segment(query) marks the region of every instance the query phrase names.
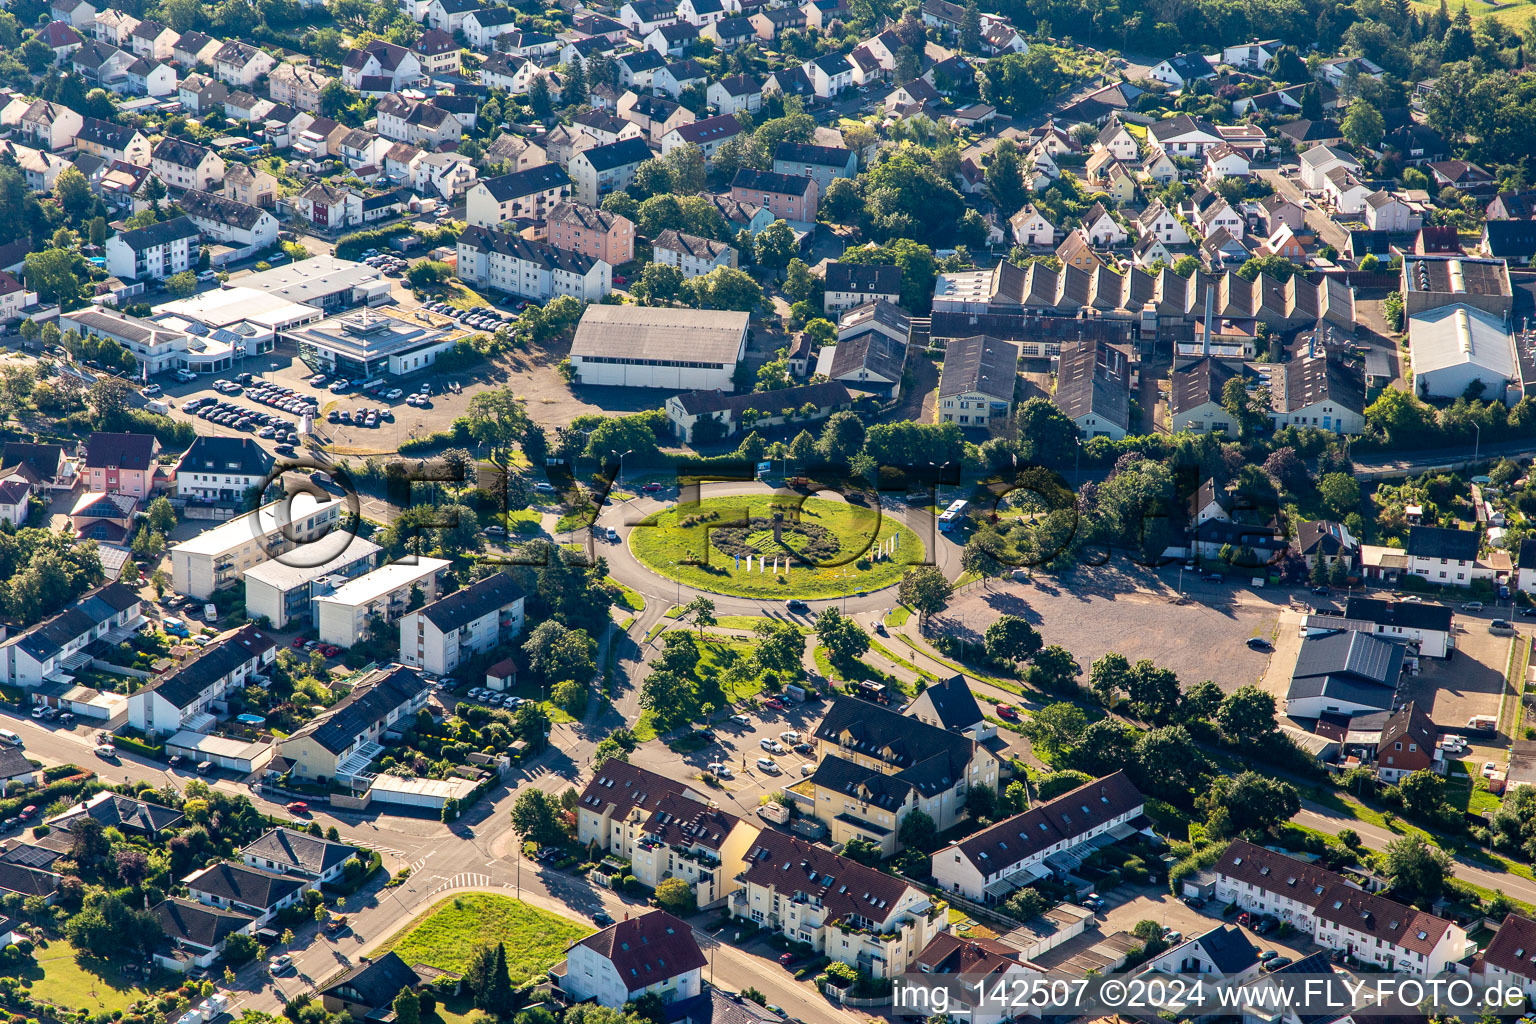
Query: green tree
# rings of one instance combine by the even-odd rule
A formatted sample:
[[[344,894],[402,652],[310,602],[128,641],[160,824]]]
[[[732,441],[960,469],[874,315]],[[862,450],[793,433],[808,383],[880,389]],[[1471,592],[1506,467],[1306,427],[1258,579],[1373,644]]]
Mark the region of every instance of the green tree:
[[[542,846],[561,842],[565,837],[561,819],[561,809],[553,797],[541,790],[527,789],[517,798],[511,811],[511,817],[514,830],[522,839],[537,843]]]
[[[1411,773],[1399,781],[1398,786],[1406,808],[1422,818],[1427,818],[1439,811],[1444,804],[1444,780],[1433,772],[1422,770]]]
[[[698,595],[682,608],[682,617],[691,616],[702,641],[704,629],[716,625],[715,606],[714,601],[703,595]]]
[[[655,898],[661,909],[678,916],[685,916],[695,912],[697,905],[694,888],[684,879],[677,876],[660,881],[655,890]]]
[[[934,819],[920,808],[913,808],[902,818],[898,828],[897,839],[904,846],[925,853],[930,853],[936,848],[938,841],[938,829]]]
[[[523,645],[523,650],[528,654],[530,668],[551,683],[566,680],[585,680],[591,677],[595,669],[596,644],[583,629],[571,629],[552,619],[546,619],[535,628]]]
[[[1234,836],[1249,832],[1266,833],[1278,825],[1290,820],[1300,810],[1299,795],[1293,785],[1250,770],[1235,777],[1218,776],[1205,800],[1208,805],[1208,827],[1218,836]]]
[[[1257,742],[1270,736],[1276,730],[1276,701],[1272,694],[1253,684],[1246,684],[1226,697],[1221,703],[1217,711],[1216,720],[1223,732],[1232,739],[1247,743]]]
[[[1196,684],[1185,693],[1184,703],[1188,716],[1191,720],[1208,719],[1217,714],[1223,702],[1226,698],[1220,686],[1212,680],[1207,679]]]
[[[1058,645],[1050,645],[1038,652],[1033,658],[1025,678],[1032,684],[1053,693],[1075,694],[1078,688],[1076,680],[1081,674],[1081,668],[1069,652]]]
[[[1382,867],[1390,882],[1393,895],[1407,902],[1426,904],[1438,898],[1444,890],[1446,880],[1452,870],[1451,857],[1439,847],[1430,844],[1419,834],[1400,837],[1388,843],[1379,858]]]
[[[960,47],[964,53],[975,54],[980,53],[981,24],[979,8],[975,0],[968,0],[965,6],[959,28]]]
[[[845,666],[851,664],[868,651],[870,644],[869,636],[852,618],[844,616],[835,608],[827,608],[818,616],[815,626],[819,641],[827,650],[834,662]]]
[[[901,603],[919,613],[920,624],[925,623],[930,616],[946,607],[954,588],[936,566],[918,566],[909,571],[902,579],[898,588],[898,597]]]
[[[1380,146],[1385,134],[1385,123],[1382,115],[1375,107],[1363,99],[1358,98],[1349,103],[1347,112],[1340,126],[1343,137],[1359,150],[1375,149]]]
[[[392,1006],[395,1013],[397,1024],[421,1024],[421,1010],[420,999],[411,988],[406,987],[399,992],[393,1001]]]
[[[984,641],[988,656],[1001,663],[1010,664],[1030,658],[1044,645],[1039,632],[1023,618],[1011,615],[1003,615],[989,625],[985,632]]]
[[[173,295],[179,298],[185,298],[195,293],[198,285],[195,273],[188,270],[167,277],[164,282],[166,288]]]
[[[1009,217],[1023,206],[1029,194],[1024,178],[1017,145],[1011,140],[1005,140],[996,146],[985,172],[985,182],[987,193],[997,207],[1000,217]]]
[[[1335,516],[1342,518],[1353,512],[1358,511],[1361,497],[1359,483],[1353,475],[1341,472],[1323,474],[1318,484],[1319,493],[1324,502]]]
[[[1112,708],[1118,694],[1128,690],[1130,678],[1130,665],[1125,656],[1112,652],[1104,655],[1092,663],[1089,674],[1089,687],[1100,704],[1108,708]]]
[[[786,268],[798,249],[794,233],[785,220],[777,219],[757,235],[755,246],[755,257],[757,264],[776,270]]]
[[[1057,702],[1046,706],[1033,716],[1025,727],[1026,734],[1034,744],[1037,755],[1047,762],[1054,765],[1063,762],[1083,739],[1088,726],[1086,714],[1077,705],[1067,702]]]
[[[94,204],[94,196],[83,173],[73,166],[67,166],[59,174],[54,183],[54,195],[71,223],[79,223]]]
[[[649,302],[657,304],[669,304],[676,300],[681,293],[685,279],[679,269],[668,264],[648,263],[643,267],[637,292]]]

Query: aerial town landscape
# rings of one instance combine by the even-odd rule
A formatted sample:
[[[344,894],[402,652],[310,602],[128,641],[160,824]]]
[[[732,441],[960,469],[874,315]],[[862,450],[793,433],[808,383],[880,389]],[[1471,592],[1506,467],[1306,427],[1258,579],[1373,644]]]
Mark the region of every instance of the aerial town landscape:
[[[1534,0],[902,0],[5,0],[0,5],[0,1024],[1366,1024],[1536,1023],[1536,87]],[[1393,984],[1456,980],[1481,1002],[1425,998]]]

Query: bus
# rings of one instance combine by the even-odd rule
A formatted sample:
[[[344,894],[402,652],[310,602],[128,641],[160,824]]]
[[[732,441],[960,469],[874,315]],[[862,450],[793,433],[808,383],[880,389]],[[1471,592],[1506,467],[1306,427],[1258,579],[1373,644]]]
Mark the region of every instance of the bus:
[[[946,510],[939,517],[938,522],[940,531],[949,532],[962,525],[968,504],[965,500],[956,500],[950,504]]]

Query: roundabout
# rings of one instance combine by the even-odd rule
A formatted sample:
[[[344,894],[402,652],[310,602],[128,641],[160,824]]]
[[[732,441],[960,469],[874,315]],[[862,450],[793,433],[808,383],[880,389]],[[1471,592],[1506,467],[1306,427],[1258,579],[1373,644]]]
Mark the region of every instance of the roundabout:
[[[924,562],[925,548],[915,531],[878,509],[840,501],[774,494],[709,497],[696,504],[670,507],[650,515],[632,529],[627,540],[631,555],[649,571],[692,589],[721,595],[768,600],[816,600],[871,593],[897,584],[910,567]]]

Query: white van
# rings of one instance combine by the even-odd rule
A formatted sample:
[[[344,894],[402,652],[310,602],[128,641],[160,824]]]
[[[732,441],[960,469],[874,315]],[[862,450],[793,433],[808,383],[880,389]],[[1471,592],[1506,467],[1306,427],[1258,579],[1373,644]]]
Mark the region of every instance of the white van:
[[[0,741],[16,747],[23,747],[23,741],[21,737],[13,731],[4,729],[0,729]]]

